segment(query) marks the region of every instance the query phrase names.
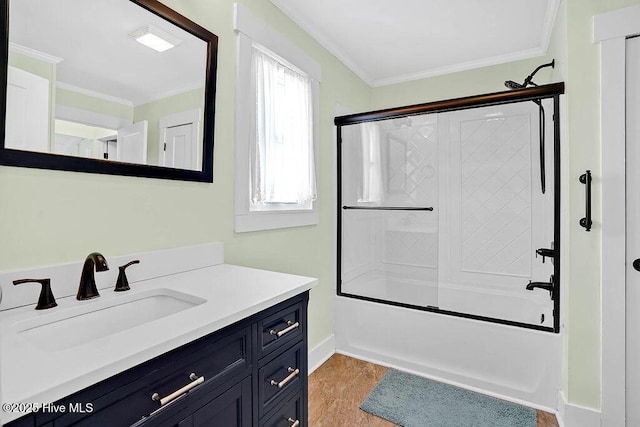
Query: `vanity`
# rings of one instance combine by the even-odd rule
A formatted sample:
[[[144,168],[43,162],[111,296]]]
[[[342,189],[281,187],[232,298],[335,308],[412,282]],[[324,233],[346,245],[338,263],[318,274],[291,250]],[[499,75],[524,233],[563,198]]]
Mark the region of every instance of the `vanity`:
[[[309,290],[316,284],[316,279],[223,264],[221,243],[112,258],[110,271],[95,274],[101,297],[78,302],[72,289],[77,281],[70,282],[66,277],[79,275],[81,263],[49,267],[26,272],[0,273],[3,299],[0,303],[0,357],[0,393],[4,404],[15,404],[2,413],[2,422],[9,426],[296,426],[307,426],[307,308]],[[34,310],[39,287],[6,286],[26,274],[34,276],[50,273],[52,290],[59,306],[44,310]],[[140,264],[130,269],[131,291],[113,292],[116,266],[140,258]],[[7,308],[29,298],[32,304]]]

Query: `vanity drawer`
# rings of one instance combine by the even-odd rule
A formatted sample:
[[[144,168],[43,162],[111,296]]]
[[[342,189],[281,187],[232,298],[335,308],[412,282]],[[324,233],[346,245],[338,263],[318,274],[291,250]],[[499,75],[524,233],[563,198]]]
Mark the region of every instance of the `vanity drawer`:
[[[281,407],[270,413],[269,416],[260,422],[260,427],[304,427],[307,425],[305,405],[304,404],[303,393],[301,392],[291,398]]]
[[[137,379],[119,387],[110,386],[118,379],[116,377],[73,395],[63,401],[70,403],[93,403],[92,413],[70,413],[54,420],[54,426],[90,426],[105,420],[110,425],[130,425],[160,408],[170,404],[171,398],[161,406],[160,400],[189,385],[193,385],[192,392],[205,388],[212,390],[228,380],[249,374],[251,367],[250,341],[251,337],[251,327],[245,327],[225,336],[215,335],[217,339],[209,342],[205,339],[159,357],[142,366]],[[111,391],[101,395],[96,389],[106,388]],[[157,401],[151,398],[157,393]],[[176,406],[181,404],[176,400]],[[183,400],[177,396],[177,400]]]
[[[259,337],[258,350],[258,357],[259,359],[268,354],[284,348],[302,338],[305,326],[303,316],[303,302],[298,302],[270,315],[258,320],[258,333]]]
[[[305,355],[303,343],[299,343],[264,365],[258,372],[258,378],[259,388],[258,393],[259,417],[262,417],[288,394],[293,390],[300,389],[306,382],[306,362],[302,356]]]
[[[161,399],[188,384],[195,382],[200,378],[204,378],[203,385],[215,383],[221,383],[232,377],[249,375],[251,366],[251,355],[249,351],[251,336],[251,327],[246,327],[238,331],[207,345],[196,353],[191,353],[187,348],[184,357],[172,361],[160,371],[149,374],[148,383],[144,391],[148,400],[156,392]],[[160,406],[159,401],[154,401],[155,406]]]

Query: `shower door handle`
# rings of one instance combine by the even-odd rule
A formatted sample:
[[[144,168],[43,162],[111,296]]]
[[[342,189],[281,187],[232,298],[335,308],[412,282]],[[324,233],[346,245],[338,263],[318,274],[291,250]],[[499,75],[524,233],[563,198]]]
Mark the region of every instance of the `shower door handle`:
[[[632,264],[633,268],[637,271],[640,271],[640,258],[637,258],[639,259],[634,260]]]

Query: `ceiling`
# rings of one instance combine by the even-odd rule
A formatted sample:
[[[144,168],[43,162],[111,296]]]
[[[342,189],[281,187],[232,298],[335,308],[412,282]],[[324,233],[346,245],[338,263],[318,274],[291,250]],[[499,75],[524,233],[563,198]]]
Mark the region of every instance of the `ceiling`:
[[[56,63],[56,73],[58,85],[96,96],[100,96],[136,106],[156,99],[204,86],[206,71],[206,43],[202,40],[129,1],[117,0],[21,0],[10,2],[9,39],[13,50]],[[161,53],[157,52],[136,42],[129,34],[148,24],[153,24],[181,40],[180,45]]]
[[[279,8],[367,83],[372,86],[380,86],[540,56],[546,53],[558,6],[560,0],[328,0],[270,0]]]

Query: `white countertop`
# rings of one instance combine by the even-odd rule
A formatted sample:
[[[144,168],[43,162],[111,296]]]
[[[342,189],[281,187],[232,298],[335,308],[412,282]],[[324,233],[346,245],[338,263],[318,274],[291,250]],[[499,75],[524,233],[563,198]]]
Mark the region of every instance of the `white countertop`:
[[[101,298],[81,302],[72,297],[58,298],[58,307],[37,312],[30,306],[0,312],[0,384],[3,403],[39,403],[52,402],[233,323],[310,289],[316,284],[317,279],[223,264],[133,283],[130,291],[118,293],[101,289]],[[130,299],[154,289],[168,289],[205,299],[204,303],[156,320],[109,335],[98,337],[88,342],[64,349],[47,351],[38,347],[17,332],[27,322],[63,317],[66,310],[91,310],[91,305]],[[9,422],[24,414],[4,412],[1,422]],[[62,333],[74,334],[74,329]],[[93,328],[90,323],[82,327]]]

